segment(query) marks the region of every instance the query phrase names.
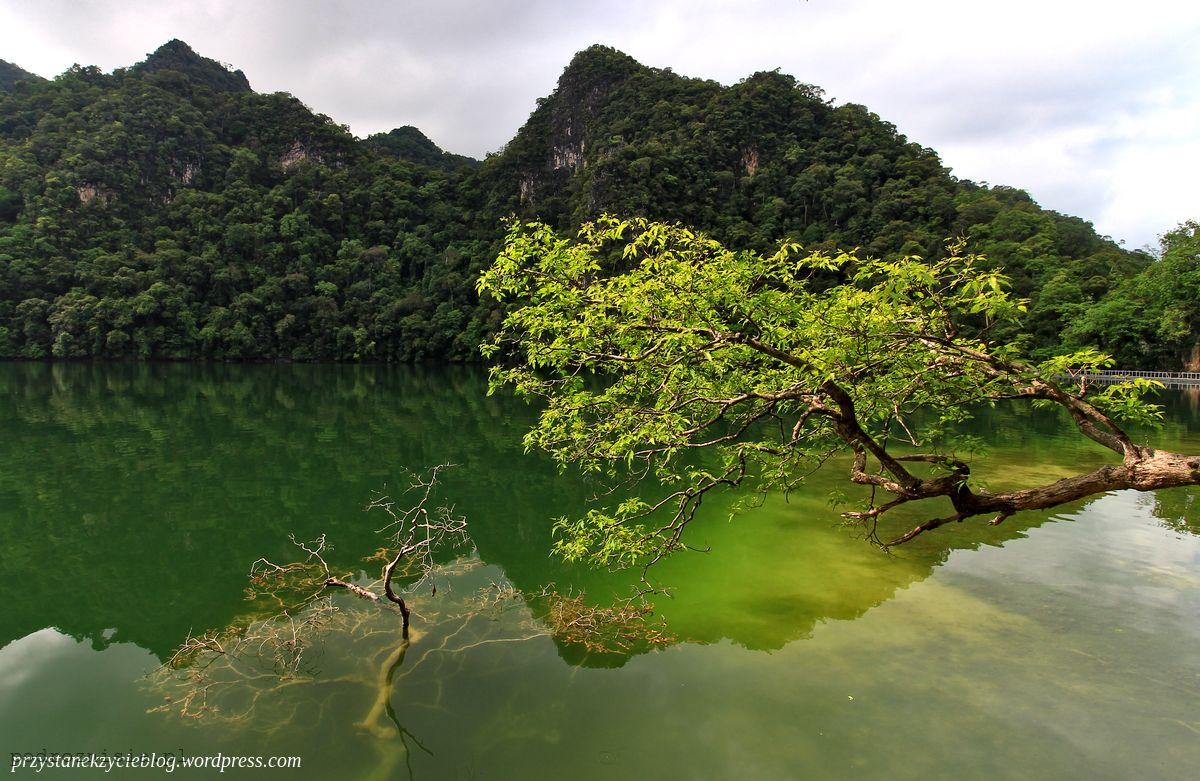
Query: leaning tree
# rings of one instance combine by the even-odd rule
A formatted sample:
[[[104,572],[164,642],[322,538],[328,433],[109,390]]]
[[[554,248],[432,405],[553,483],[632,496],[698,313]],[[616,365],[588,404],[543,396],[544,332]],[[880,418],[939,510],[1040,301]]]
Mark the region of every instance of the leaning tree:
[[[604,217],[567,239],[538,223],[512,222],[503,252],[479,281],[479,289],[511,306],[498,334],[483,350],[496,364],[491,371],[492,389],[506,386],[543,404],[525,444],[601,476],[651,476],[667,487],[661,499],[635,498],[558,523],[557,551],[570,559],[587,558],[613,566],[652,562],[683,545],[680,536],[713,489],[752,484],[763,490],[789,490],[832,457],[848,460],[850,481],[872,488],[866,506],[845,514],[884,546],[896,545],[949,522],[986,515],[994,525],[1020,511],[1048,508],[1114,489],[1152,490],[1200,483],[1200,456],[1165,452],[1134,441],[1122,425],[1155,422],[1163,413],[1145,398],[1156,384],[1142,381],[1096,387],[1086,378],[1111,360],[1091,349],[1036,364],[1021,359],[1020,345],[995,340],[996,325],[1021,317],[1025,304],[1008,293],[1008,279],[954,241],[942,259],[865,260],[852,253],[804,253],[790,242],[768,257],[731,249],[681,226]],[[981,407],[1005,400],[1063,408],[1081,434],[1114,453],[1113,464],[1023,490],[993,492],[976,485],[969,465],[945,444],[945,432]],[[952,508],[888,540],[877,536],[880,519],[899,506],[937,498]]]

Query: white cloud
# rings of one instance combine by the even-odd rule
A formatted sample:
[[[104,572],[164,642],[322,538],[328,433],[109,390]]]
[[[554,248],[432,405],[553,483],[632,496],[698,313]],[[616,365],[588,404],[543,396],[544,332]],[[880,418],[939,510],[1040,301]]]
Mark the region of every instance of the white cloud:
[[[780,68],[839,100],[865,104],[920,143],[937,149],[961,177],[1027,188],[1043,205],[1092,220],[1100,231],[1139,247],[1183,219],[1200,216],[1200,102],[1200,5],[1151,0],[1136,3],[1015,0],[1002,4],[936,0],[697,0],[574,2],[515,0],[368,3],[265,0],[260,2],[135,0],[123,2],[47,0],[37,3],[0,2],[0,57],[49,76],[77,61],[109,68],[133,63],[171,37],[183,38],[203,54],[242,67],[256,90],[287,90],[361,134],[414,123],[449,150],[480,155],[507,142],[574,52],[596,41],[613,45],[651,65],[731,83],[757,70]]]

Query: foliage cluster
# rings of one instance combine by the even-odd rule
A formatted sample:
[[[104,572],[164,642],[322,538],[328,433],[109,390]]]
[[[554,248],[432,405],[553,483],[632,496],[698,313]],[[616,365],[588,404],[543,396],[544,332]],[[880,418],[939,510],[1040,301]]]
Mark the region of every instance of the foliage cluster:
[[[873,538],[878,519],[890,509],[927,499],[950,499],[957,513],[929,523],[928,528],[990,512],[998,523],[1021,509],[1038,509],[1078,498],[1074,479],[1031,493],[996,494],[969,486],[970,470],[944,435],[982,405],[1012,398],[1064,407],[1085,435],[1137,462],[1149,454],[1132,443],[1116,422],[1154,423],[1162,413],[1144,398],[1155,386],[1147,380],[1093,389],[1081,378],[1111,363],[1091,347],[1030,365],[1003,332],[1024,314],[1026,302],[1010,294],[1011,281],[958,240],[939,258],[869,259],[846,253],[802,252],[798,244],[785,243],[769,255],[731,250],[704,234],[669,224],[604,217],[583,227],[576,239],[562,238],[545,224],[513,222],[503,254],[479,280],[481,289],[514,305],[497,337],[483,347],[485,355],[508,357],[491,369],[492,388],[512,387],[519,395],[538,400],[541,413],[524,444],[608,480],[652,476],[663,488],[661,498],[640,496],[560,522],[558,551],[570,559],[588,558],[617,567],[652,562],[683,545],[682,534],[711,489],[749,484],[786,494],[831,458],[848,457],[851,481],[895,495],[889,502],[844,515],[867,524]]]

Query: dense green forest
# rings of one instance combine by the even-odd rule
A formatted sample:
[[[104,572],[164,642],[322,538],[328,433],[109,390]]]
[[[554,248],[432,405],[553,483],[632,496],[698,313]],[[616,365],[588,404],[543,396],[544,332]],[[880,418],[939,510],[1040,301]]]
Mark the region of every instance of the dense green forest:
[[[0,60],[0,90],[6,90],[10,88],[19,81],[26,80],[41,80],[40,77],[28,72],[16,65],[4,60]]]
[[[244,75],[172,40],[136,66],[109,73],[78,65],[53,80],[0,76],[0,357],[96,357],[409,361],[432,358],[474,360],[479,342],[499,326],[501,305],[475,295],[475,279],[496,255],[507,215],[535,216],[563,230],[604,212],[680,221],[706,230],[731,247],[762,250],[787,237],[811,247],[857,247],[871,255],[940,254],[946,237],[964,235],[1013,279],[1017,294],[1032,299],[1023,331],[1036,358],[1088,343],[1111,351],[1128,366],[1174,368],[1195,355],[1200,285],[1195,225],[1168,234],[1164,259],[1122,249],[1083,220],[1042,209],[1024,191],[957,180],[931,150],[913,143],[863,106],[829,102],[818,89],[776,72],[758,73],[731,87],[643,66],[620,52],[597,45],[577,55],[510,144],[481,162],[444,152],[414,127],[362,139],[285,93],[255,93]]]

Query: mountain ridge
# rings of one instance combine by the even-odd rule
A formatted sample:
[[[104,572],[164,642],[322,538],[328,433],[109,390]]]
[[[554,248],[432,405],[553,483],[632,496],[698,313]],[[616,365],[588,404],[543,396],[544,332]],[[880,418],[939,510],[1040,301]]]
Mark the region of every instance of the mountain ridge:
[[[8,61],[0,59],[0,91],[10,90],[16,83],[23,81],[45,81],[42,77],[25,70],[17,65]]]
[[[412,125],[361,139],[286,93],[254,93],[244,75],[173,39],[136,65],[106,75],[93,68],[74,68],[55,80],[0,96],[0,261],[0,333],[0,356],[332,360],[475,360],[478,345],[503,317],[501,305],[475,296],[474,279],[499,250],[505,217],[539,218],[566,232],[604,211],[688,223],[733,247],[764,251],[785,238],[813,248],[858,247],[873,255],[940,255],[945,238],[964,234],[1012,277],[1018,294],[1031,299],[1029,320],[1010,336],[1024,338],[1037,357],[1059,350],[1076,314],[1145,269],[1150,259],[1097,235],[1087,221],[1042,209],[1023,191],[957,179],[932,150],[912,142],[864,106],[828,102],[820,89],[777,71],[760,72],[729,86],[644,65],[611,47],[595,45],[578,53],[504,149],[480,162],[445,152]]]

